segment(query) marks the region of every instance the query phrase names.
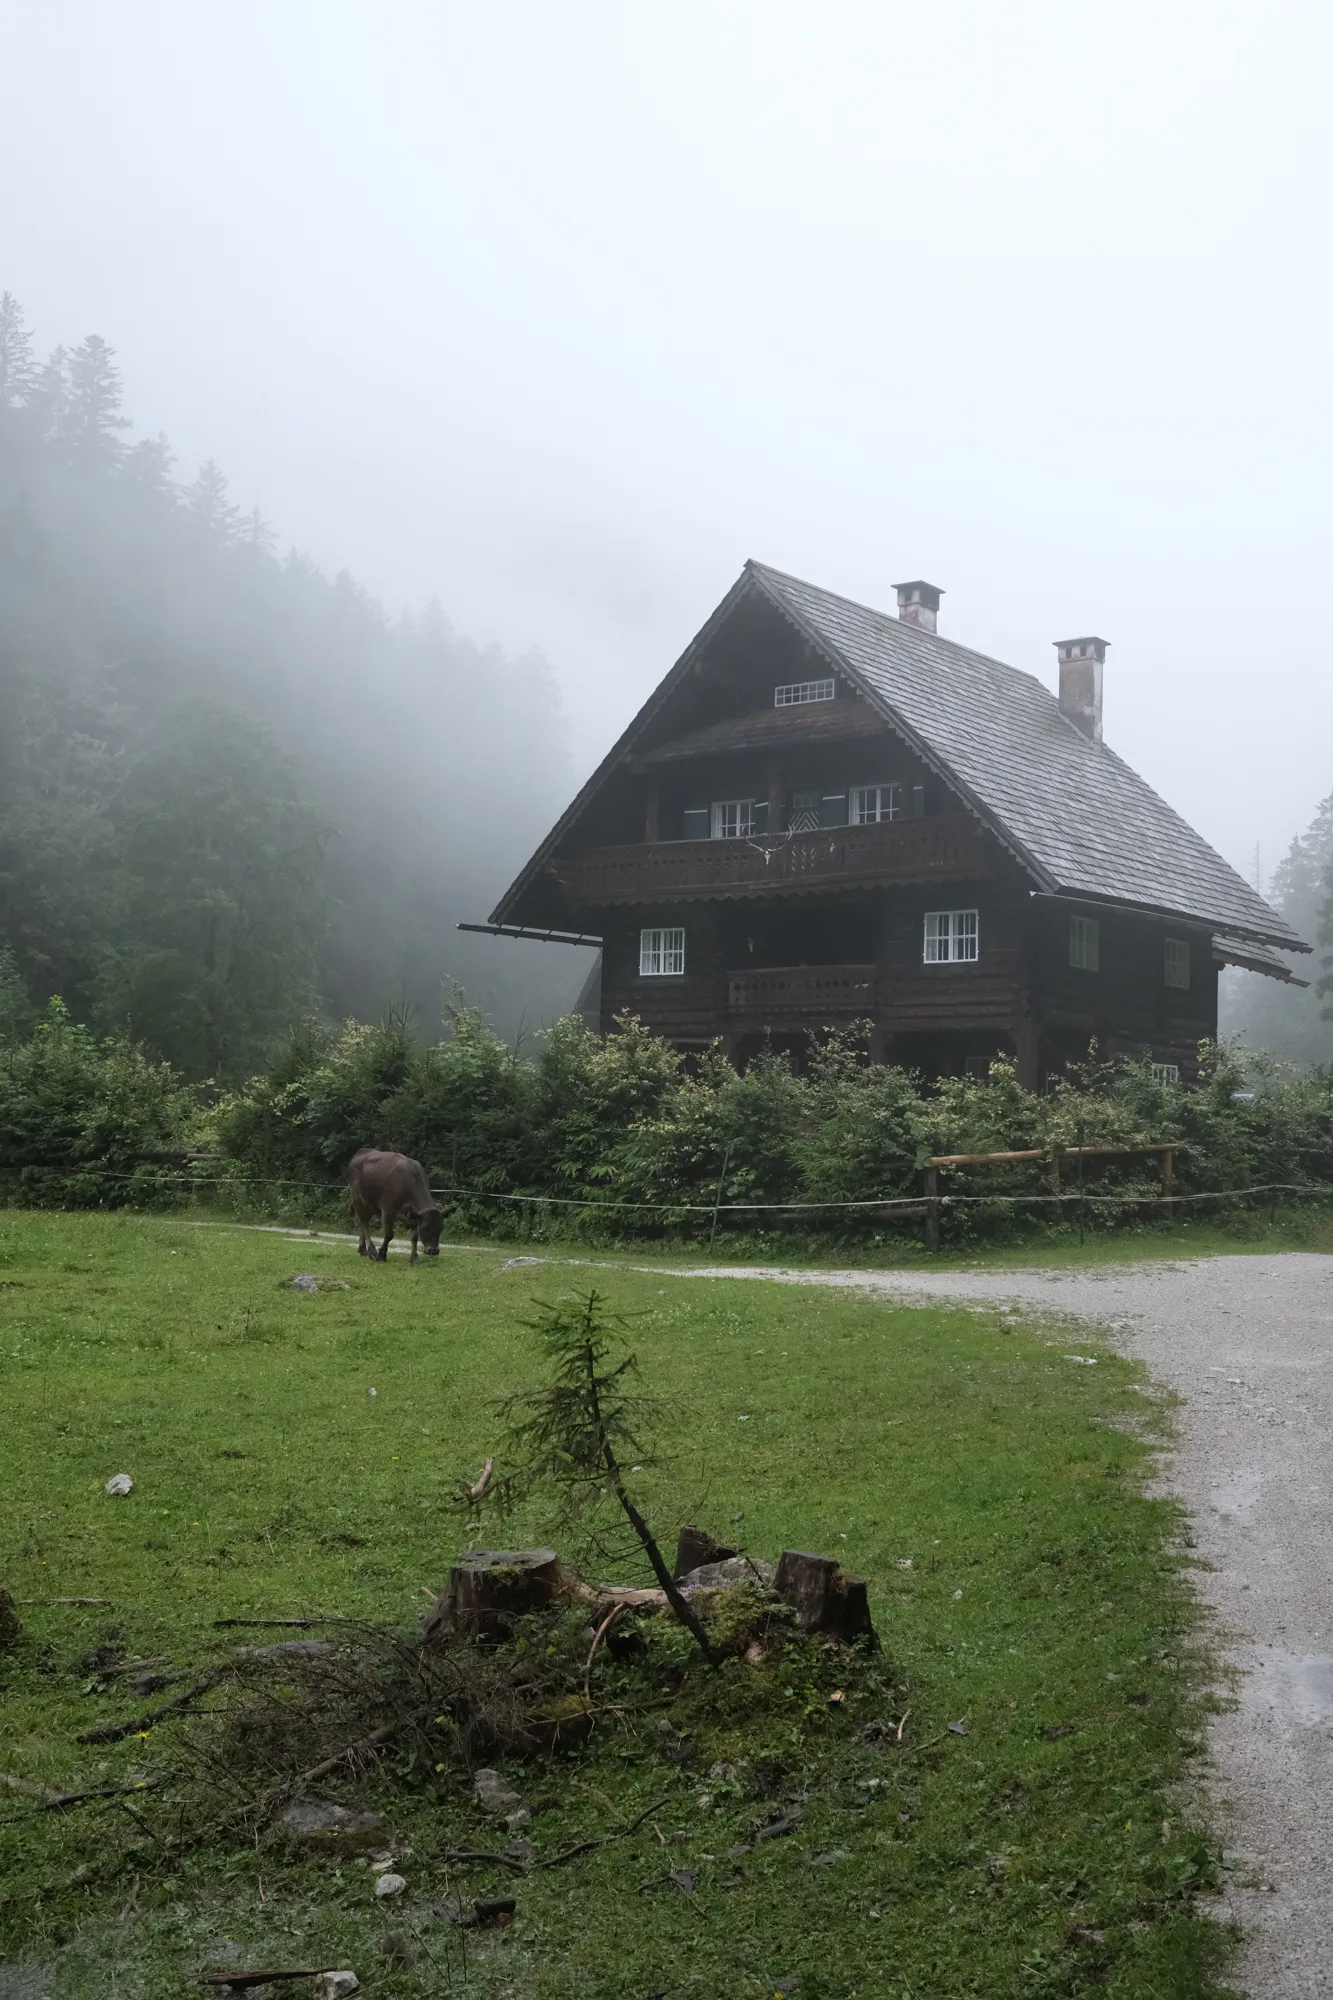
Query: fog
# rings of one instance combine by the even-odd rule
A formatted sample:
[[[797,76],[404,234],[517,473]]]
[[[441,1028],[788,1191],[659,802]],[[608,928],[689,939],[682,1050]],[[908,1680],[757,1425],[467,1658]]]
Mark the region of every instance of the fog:
[[[940,630],[1054,680],[1054,639],[1090,632],[1107,636],[1106,736],[1240,868],[1267,871],[1333,784],[1325,576],[1330,528],[1328,11],[1311,5],[1142,4],[736,4],[385,4],[50,0],[5,10],[0,36],[0,280],[23,299],[41,347],[96,329],[119,348],[137,434],[166,430],[185,467],[216,457],[242,506],[253,504],[331,573],[345,565],[392,609],[438,597],[456,627],[481,644],[540,649],[559,678],[580,770],[602,752],[751,555],[887,608],[897,578],[923,575],[946,589]]]

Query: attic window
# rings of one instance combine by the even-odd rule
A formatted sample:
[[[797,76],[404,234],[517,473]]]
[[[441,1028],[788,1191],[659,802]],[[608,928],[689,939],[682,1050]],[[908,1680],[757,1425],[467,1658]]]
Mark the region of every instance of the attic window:
[[[1160,1086],[1167,1086],[1179,1084],[1180,1074],[1179,1065],[1168,1063],[1152,1063],[1151,1068],[1154,1083]]]
[[[829,678],[776,686],[774,690],[774,706],[779,707],[829,701],[835,699],[835,682],[833,678]]]

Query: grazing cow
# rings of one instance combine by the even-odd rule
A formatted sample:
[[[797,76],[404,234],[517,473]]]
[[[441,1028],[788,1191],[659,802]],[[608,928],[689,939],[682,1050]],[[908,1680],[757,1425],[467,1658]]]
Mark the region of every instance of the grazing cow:
[[[444,1215],[434,1200],[421,1163],[405,1155],[366,1148],[355,1153],[348,1167],[348,1186],[359,1229],[359,1254],[385,1262],[397,1222],[412,1223],[412,1264],[417,1262],[419,1241],[428,1256],[437,1256]],[[377,1251],[369,1224],[378,1211],[383,1223],[384,1241]]]

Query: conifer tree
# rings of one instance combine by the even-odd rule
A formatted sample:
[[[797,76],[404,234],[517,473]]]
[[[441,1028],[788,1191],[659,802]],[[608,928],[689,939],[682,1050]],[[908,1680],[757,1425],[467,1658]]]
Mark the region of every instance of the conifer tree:
[[[0,413],[24,403],[33,385],[34,369],[30,334],[24,323],[22,310],[17,299],[6,290],[0,297]]]
[[[222,542],[235,540],[240,509],[226,499],[229,482],[213,459],[209,458],[200,467],[195,479],[186,492],[185,501],[187,511],[202,532],[211,539]]]
[[[129,419],[122,414],[120,373],[113,349],[98,334],[90,335],[68,355],[68,390],[64,420],[64,439],[70,462],[91,470],[112,466],[123,450],[117,432],[129,427]]]

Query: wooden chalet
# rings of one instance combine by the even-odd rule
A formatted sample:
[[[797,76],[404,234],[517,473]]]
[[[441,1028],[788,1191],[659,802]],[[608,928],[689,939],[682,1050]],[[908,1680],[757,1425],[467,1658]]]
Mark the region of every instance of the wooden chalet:
[[[899,585],[896,618],[751,562],[480,929],[600,943],[600,1028],[629,1011],[682,1050],[719,1040],[737,1062],[767,1043],[801,1052],[812,1033],[868,1021],[873,1056],[937,1075],[981,1069],[1003,1051],[1032,1087],[1096,1043],[1108,1055],[1145,1055],[1171,1071],[1192,1072],[1200,1039],[1216,1034],[1218,967],[1228,962],[1290,980],[1282,953],[1309,949],[1276,912],[1102,741],[1103,640],[1089,636],[1059,643],[1059,698],[1034,677],[948,640],[936,630],[941,591],[921,580]]]

